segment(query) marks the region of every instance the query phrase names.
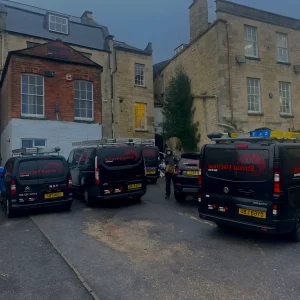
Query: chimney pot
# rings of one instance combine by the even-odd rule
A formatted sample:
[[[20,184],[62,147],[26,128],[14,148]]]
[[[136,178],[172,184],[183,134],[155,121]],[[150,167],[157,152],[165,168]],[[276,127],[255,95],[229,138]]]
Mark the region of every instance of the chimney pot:
[[[85,11],[82,16],[81,18],[86,18],[90,20],[93,20],[93,12],[89,11]]]

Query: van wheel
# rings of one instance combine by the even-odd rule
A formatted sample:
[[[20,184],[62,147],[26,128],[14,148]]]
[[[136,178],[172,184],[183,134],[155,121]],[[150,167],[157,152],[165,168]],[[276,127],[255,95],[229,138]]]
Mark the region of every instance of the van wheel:
[[[64,204],[62,208],[63,210],[64,211],[68,211],[66,212],[71,211],[72,203],[71,201],[70,203]]]
[[[141,202],[142,198],[142,196],[134,196],[133,199],[134,202],[139,203]]]
[[[298,212],[297,216],[296,216],[294,229],[291,234],[291,239],[295,242],[300,242],[300,212]]]
[[[152,184],[156,184],[157,183],[157,179],[152,179],[151,182]]]
[[[6,198],[6,214],[8,218],[11,218],[13,215],[11,210],[10,207],[9,199]]]
[[[176,201],[180,203],[180,202],[184,202],[186,199],[186,195],[182,193],[175,193],[175,196],[174,194]]]
[[[84,189],[84,194],[83,196],[84,202],[86,206],[90,207],[94,204],[93,203],[90,196],[89,197],[89,192],[87,188]]]

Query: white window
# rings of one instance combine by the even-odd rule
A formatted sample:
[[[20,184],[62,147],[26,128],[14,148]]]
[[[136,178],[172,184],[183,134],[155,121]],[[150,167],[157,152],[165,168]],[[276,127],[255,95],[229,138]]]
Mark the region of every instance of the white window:
[[[21,113],[23,116],[40,117],[44,117],[44,80],[43,76],[32,74],[22,74],[21,77]]]
[[[250,57],[258,57],[258,53],[257,36],[257,29],[258,28],[246,25],[245,25],[244,29],[244,33],[245,51],[245,56]]]
[[[65,34],[68,34],[68,19],[63,17],[53,15],[49,15],[49,30],[52,31]]]
[[[260,79],[251,78],[247,78],[247,84],[248,104],[248,112],[251,113],[261,113],[261,102],[260,83]]]
[[[280,113],[286,115],[291,115],[292,111],[291,104],[291,84],[287,82],[279,82],[279,86],[280,102]]]
[[[74,113],[75,119],[80,120],[93,120],[93,84],[94,83],[86,81],[76,80],[74,82],[74,99],[75,111]]]
[[[42,148],[46,147],[46,140],[44,139],[22,139],[21,142],[21,147],[30,148],[35,147]]]
[[[145,86],[145,65],[141,64],[135,64],[135,85],[140,86]]]
[[[277,33],[277,61],[280,62],[288,63],[289,59],[288,54],[288,38],[287,34]]]

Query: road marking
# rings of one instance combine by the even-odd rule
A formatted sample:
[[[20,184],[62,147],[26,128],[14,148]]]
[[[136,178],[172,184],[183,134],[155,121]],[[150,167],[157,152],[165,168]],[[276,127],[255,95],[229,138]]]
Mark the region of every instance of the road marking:
[[[95,300],[100,300],[100,299],[95,293],[85,280],[84,278],[71,262],[69,260],[60,250],[49,236],[38,224],[35,220],[34,217],[30,216],[30,218],[32,221],[42,233],[48,240],[53,247],[57,252],[64,260],[66,262],[76,275],[79,280],[83,286],[88,292],[92,297]]]
[[[191,216],[191,215],[178,212],[179,215],[185,216],[190,218],[191,219],[196,221],[200,223],[209,225],[213,227],[217,227],[217,225],[211,222],[205,221],[193,216]]]

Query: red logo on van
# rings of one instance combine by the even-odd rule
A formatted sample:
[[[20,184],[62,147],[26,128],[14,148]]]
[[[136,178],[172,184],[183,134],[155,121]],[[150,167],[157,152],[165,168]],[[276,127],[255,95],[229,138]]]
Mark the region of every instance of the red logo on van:
[[[257,154],[246,154],[239,157],[238,164],[249,165],[254,165],[255,167],[255,171],[253,174],[254,176],[258,176],[262,174],[265,170],[266,166],[266,162],[264,158],[261,155]]]

